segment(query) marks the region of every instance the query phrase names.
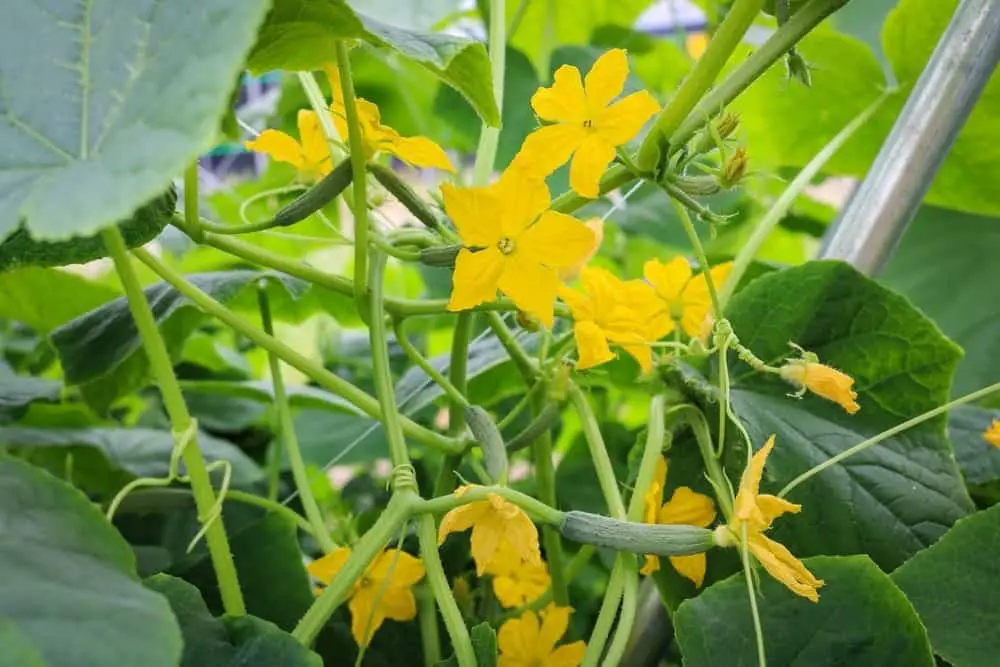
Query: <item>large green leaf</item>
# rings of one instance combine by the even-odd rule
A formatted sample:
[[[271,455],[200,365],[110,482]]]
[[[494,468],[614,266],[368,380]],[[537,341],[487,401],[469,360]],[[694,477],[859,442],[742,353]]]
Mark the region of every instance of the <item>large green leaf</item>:
[[[251,70],[259,72],[275,69],[313,70],[332,60],[337,39],[361,39],[374,45],[388,47],[419,63],[461,93],[488,124],[498,126],[500,115],[493,94],[489,60],[485,48],[481,43],[449,35],[411,31],[393,26],[357,13],[343,0],[284,0],[275,4],[265,21],[249,60]]]
[[[323,663],[319,657],[288,634],[268,622],[252,616],[236,618],[217,618],[212,615],[196,587],[180,579],[164,574],[157,574],[145,580],[145,586],[167,598],[180,625],[184,640],[184,653],[179,667],[273,667],[278,665],[292,667],[321,667]]]
[[[824,582],[818,604],[796,596],[761,570],[760,593],[757,600],[768,664],[789,667],[848,665],[860,667],[932,667],[935,663],[925,631],[907,598],[875,564],[863,556],[846,557],[816,557],[805,560],[806,566]],[[713,585],[696,597],[682,603],[673,620],[686,667],[752,667],[758,664],[753,626],[744,578],[741,573]]]
[[[147,381],[149,366],[139,334],[124,296],[78,317],[53,331],[51,337],[60,359],[67,384],[82,384],[85,397],[99,411],[105,411],[116,398],[141,388]],[[188,275],[187,280],[223,304],[236,301],[246,294],[253,297],[252,289],[261,278],[268,278],[268,294],[277,309],[288,308],[288,304],[303,295],[309,286],[306,282],[281,274],[240,270],[234,271]],[[198,327],[205,317],[204,313],[167,283],[158,283],[144,290],[171,356],[177,359],[187,337]]]
[[[888,87],[881,64],[862,41],[821,29],[801,41],[800,50],[812,67],[812,88],[788,82],[783,66],[774,66],[733,105],[741,111],[752,156],[765,164],[802,166],[840,130]],[[884,51],[900,88],[878,111],[826,167],[829,173],[864,176],[958,4],[958,0],[901,0],[885,21],[882,37]],[[994,74],[933,182],[926,199],[929,204],[972,213],[1000,215],[1000,204],[993,193],[994,185],[1000,178],[1000,147],[992,139],[1000,130],[1000,76]]]
[[[986,430],[994,419],[1000,419],[1000,411],[981,408],[973,406],[960,406],[950,412],[948,425],[950,438],[953,443],[957,462],[968,484],[977,486],[989,484],[1000,480],[1000,449],[986,441],[983,436]]]
[[[0,441],[7,447],[31,450],[51,448],[69,450],[84,447],[99,451],[111,467],[124,471],[135,477],[165,477],[169,469],[170,456],[174,446],[174,440],[170,431],[141,428],[35,428],[15,427],[0,427]],[[263,473],[256,463],[230,442],[200,432],[197,443],[207,462],[227,460],[232,466],[232,485],[246,486],[262,479]]]
[[[907,297],[938,324],[945,333],[963,348],[966,356],[959,365],[953,389],[954,396],[964,394],[1000,380],[1000,339],[996,336],[1000,323],[1000,301],[996,297],[996,286],[1000,280],[1000,265],[996,260],[1000,251],[1000,219],[964,214],[937,208],[923,207],[909,226],[880,278]]]
[[[24,665],[6,659],[13,652],[20,651],[22,657],[32,647],[48,667],[88,665],[145,665],[149,667],[174,667],[180,659],[182,644],[178,625],[163,598],[141,587],[136,578],[134,556],[126,543],[94,505],[78,490],[21,461],[0,455],[0,521],[4,535],[0,545],[0,619],[6,620],[4,634],[19,637],[12,647],[4,640],[0,649],[0,663],[7,665]]]
[[[265,0],[178,0],[165,3],[55,0],[46,3],[20,2],[8,5],[0,32],[0,236],[9,236],[22,220],[34,238],[59,239],[90,234],[128,215],[158,194],[198,156],[212,146],[235,79],[269,3]]]
[[[927,629],[934,651],[955,667],[993,667],[1000,652],[1000,635],[996,630],[1000,622],[1000,606],[996,602],[1000,597],[1000,562],[997,558],[997,550],[1000,545],[1000,504],[961,520],[933,546],[915,556],[892,573],[892,578],[909,598]]]
[[[120,292],[110,287],[91,281],[80,275],[53,268],[25,267],[0,274],[0,317],[23,323],[41,333],[47,333],[70,320],[91,310],[119,296]],[[43,300],[38,295],[46,295]]]
[[[58,402],[62,389],[62,384],[58,381],[35,377],[0,374],[0,424],[5,424],[19,419],[27,410],[29,405],[37,401],[51,402]]]
[[[793,388],[770,374],[755,373],[733,357],[733,407],[749,432],[755,449],[776,433],[776,447],[766,466],[762,487],[773,492],[802,472],[889,427],[945,403],[960,350],[904,298],[869,280],[844,263],[823,261],[765,275],[752,282],[732,299],[726,313],[742,343],[771,365],[789,353],[790,340],[816,353],[822,361],[855,377],[860,411],[852,416],[833,403],[809,394],[800,400],[786,396]],[[788,498],[803,505],[802,515],[782,518],[774,527],[775,536],[798,555],[868,553],[877,564],[890,570],[938,538],[972,507],[945,433],[944,415],[908,430],[839,463],[797,487]],[[745,447],[727,446],[725,463],[732,479],[738,479],[746,461]]]

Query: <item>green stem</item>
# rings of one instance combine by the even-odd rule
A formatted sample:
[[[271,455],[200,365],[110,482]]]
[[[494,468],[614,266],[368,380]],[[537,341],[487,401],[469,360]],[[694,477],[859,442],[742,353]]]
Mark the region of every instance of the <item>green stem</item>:
[[[409,339],[405,329],[405,320],[393,319],[396,339],[410,360],[423,370],[430,378],[442,388],[449,400],[464,403],[463,407],[467,407],[469,403],[463,394],[440,372],[420,353]]]
[[[784,497],[793,489],[810,478],[850,457],[867,449],[906,430],[945,413],[955,407],[982,399],[994,392],[1000,391],[1000,383],[996,383],[950,401],[943,405],[923,413],[843,451],[797,476],[778,493],[778,497]]]
[[[202,231],[202,224],[199,212],[199,182],[198,175],[199,165],[197,160],[185,170],[183,179],[184,185],[184,198],[183,203],[185,223],[195,232],[195,236],[201,235]]]
[[[489,312],[487,316],[489,325],[510,357],[518,371],[522,376],[529,385],[537,375],[537,371],[531,359],[526,353],[504,321],[502,316],[495,312]]]
[[[464,311],[457,316],[453,335],[449,367],[450,384],[458,395],[449,401],[449,434],[455,436],[463,433],[466,427],[465,408],[470,405],[464,395],[467,388],[467,372],[468,352],[474,321],[474,312]],[[438,496],[448,493],[454,488],[454,471],[460,464],[462,457],[456,454],[446,456],[442,461],[434,487],[433,495]]]
[[[787,23],[779,28],[734,71],[716,87],[706,94],[670,137],[669,144],[671,152],[675,151],[684,144],[711,118],[728,105],[773,64],[781,58],[799,41],[824,19],[850,0],[813,0],[797,10]]]
[[[383,421],[382,413],[377,400],[365,392],[326,369],[320,364],[309,359],[286,344],[264,333],[250,323],[215,300],[144,249],[138,248],[132,252],[138,259],[200,308],[267,351],[275,354],[288,364],[304,373],[322,387],[352,403],[373,419]],[[415,440],[431,447],[450,453],[465,450],[466,443],[434,432],[403,416],[401,419],[404,433]]]
[[[128,253],[126,245],[118,228],[112,225],[101,232],[102,239],[113,261],[126,295],[129,307],[139,333],[155,379],[159,387],[175,439],[196,430],[195,423],[189,412],[172,366],[169,354]],[[208,523],[205,536],[210,557],[217,579],[224,610],[230,615],[245,616],[246,611],[235,567],[221,515]],[[183,460],[188,474],[197,509],[199,521],[205,522],[212,514],[217,502],[209,473],[197,442],[196,435],[192,435],[183,450]]]
[[[434,516],[426,514],[417,518],[417,533],[422,561],[425,567],[427,580],[441,613],[452,644],[459,667],[477,667],[477,660],[468,630],[450,587],[439,556]]]
[[[612,518],[623,521],[627,520],[627,514],[619,490],[613,467],[604,442],[598,423],[585,395],[575,383],[570,383],[568,389],[570,401],[579,414],[584,435],[588,445],[600,486]]]
[[[421,637],[421,643],[425,667],[435,667],[441,659],[441,651],[435,599],[433,594],[429,587],[425,586],[420,589],[417,595],[418,605],[418,620]]]
[[[383,289],[386,258],[384,253],[374,252],[371,267],[370,311],[374,316],[369,319],[369,335],[375,391],[387,440],[391,460],[394,467],[408,466],[410,462],[398,407],[396,402],[385,325],[386,318],[382,315]]]
[[[711,275],[710,265],[703,247],[685,206],[676,200],[671,199],[679,218],[692,246],[696,258],[702,270],[712,303],[713,315],[716,321],[722,318],[722,311],[717,290]]]
[[[634,180],[635,176],[623,165],[613,165],[602,176],[599,187],[600,195],[604,195]],[[553,200],[550,206],[551,210],[569,214],[594,201],[576,193],[572,190],[568,190]]]
[[[234,225],[219,224],[204,219],[200,219],[198,225],[203,231],[223,235],[237,235],[253,233],[268,230],[280,225],[273,219],[263,220],[244,224]]]
[[[618,553],[616,557],[596,622],[586,647],[585,653],[580,665],[584,667],[596,667],[608,638],[622,598],[625,581],[625,557],[633,557],[629,554]]]
[[[411,509],[419,499],[411,492],[404,492],[392,495],[384,511],[372,527],[361,537],[353,548],[345,564],[301,618],[292,633],[293,637],[306,646],[310,645],[339,606],[343,603],[356,581],[364,572],[372,561],[399,530],[409,518]]]
[[[704,415],[698,408],[691,404],[684,404],[671,408],[667,413],[667,417],[675,417],[690,426],[697,442],[705,467],[706,473],[716,493],[717,502],[727,522],[731,519],[733,512],[733,500],[731,496],[731,486],[715,454],[707,421]]]
[[[734,337],[731,332],[721,342],[717,341],[718,349],[719,412],[717,435],[717,444],[714,454],[716,459],[721,458],[725,445],[726,430],[729,414],[730,384],[728,361],[728,349]]]
[[[662,455],[663,444],[666,433],[664,413],[665,405],[665,397],[661,394],[653,397],[650,403],[649,414],[647,422],[647,436],[634,488],[627,511],[627,520],[639,522],[643,520],[644,509],[644,497],[654,480],[657,465]]]
[[[695,107],[712,85],[729,58],[737,48],[764,5],[764,0],[736,0],[710,41],[706,50],[689,74],[656,119],[653,127],[642,142],[637,157],[638,166],[646,172],[657,166],[661,142],[666,142]]]
[[[731,271],[726,282],[719,292],[720,306],[724,308],[735,290],[736,286],[771,233],[801,193],[806,188],[825,165],[870,118],[881,105],[892,94],[887,92],[882,95],[853,119],[824,146],[799,172],[775,203],[758,223],[749,238],[745,241],[734,259]]]
[[[362,319],[367,322],[380,316],[380,311],[368,311],[368,254],[369,224],[367,212],[366,175],[366,160],[364,140],[358,115],[347,45],[344,40],[337,40],[335,47],[336,65],[340,74],[344,111],[348,133],[347,137],[353,176],[353,188],[352,209],[354,220],[354,298]]]
[[[624,559],[623,573],[623,588],[619,620],[614,636],[603,661],[604,667],[619,667],[633,630],[637,613],[639,580],[638,569],[635,556],[631,554],[620,554]]]
[[[539,380],[535,382],[527,392],[519,400],[517,404],[503,417],[497,423],[498,429],[502,431],[508,427],[532,402],[533,398],[545,387],[545,382]]]
[[[502,112],[503,106],[504,80],[505,73],[506,31],[505,0],[491,0],[490,9],[488,45],[494,96],[498,110]],[[473,185],[482,186],[487,184],[494,167],[500,130],[500,126],[492,127],[483,122],[476,154],[473,176]]]
[[[552,457],[552,441],[551,430],[547,428],[533,443],[532,448],[538,497],[545,504],[552,507],[557,505],[555,473]],[[542,526],[542,539],[549,565],[554,600],[557,605],[564,606],[569,604],[568,584],[563,567],[564,559],[561,534],[555,526]],[[533,410],[537,416],[544,410],[547,400],[545,394],[537,394],[533,400]]]
[[[294,481],[299,493],[306,516],[313,528],[312,532],[326,554],[331,552],[338,547],[329,534],[323,514],[313,495],[305,466],[298,443],[285,386],[279,358],[272,352],[268,352],[268,360],[272,381],[280,431],[279,441],[287,453]],[[258,287],[258,299],[263,331],[270,336],[274,336],[272,320],[266,289],[266,281]]]
[[[487,500],[490,495],[496,495],[518,506],[538,522],[547,525],[557,526],[562,524],[565,517],[564,513],[528,495],[503,486],[471,486],[460,496],[452,494],[418,502],[413,509],[413,514],[443,514],[457,507],[476,502]]]
[[[226,493],[226,499],[260,507],[269,511],[275,512],[284,516],[294,522],[299,529],[319,540],[319,536],[310,521],[287,506],[275,501],[271,501],[255,494],[231,489]]]
[[[758,667],[766,667],[766,653],[760,616],[754,586],[754,577],[751,566],[751,559],[748,546],[747,524],[743,521],[742,528],[742,538],[740,542],[740,551],[744,576],[747,587],[756,644],[758,661]]]
[[[337,146],[341,139],[347,139],[338,135],[329,106],[312,72],[297,72],[298,79],[312,110],[317,117],[331,156],[331,164],[336,164],[340,157]],[[331,95],[335,95],[335,91],[331,91]]]
[[[457,237],[443,223],[427,204],[401,179],[390,169],[376,163],[371,163],[366,166],[379,183],[384,187],[421,222],[430,229],[435,229],[447,238],[452,239]]]

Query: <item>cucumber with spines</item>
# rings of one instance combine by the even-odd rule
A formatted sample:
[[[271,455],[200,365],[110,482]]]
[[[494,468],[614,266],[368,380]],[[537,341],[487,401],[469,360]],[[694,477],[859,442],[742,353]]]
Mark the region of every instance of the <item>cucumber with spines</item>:
[[[301,195],[278,211],[272,221],[275,226],[290,226],[308,217],[328,204],[343,192],[352,183],[353,175],[349,159],[345,159],[326,176]]]

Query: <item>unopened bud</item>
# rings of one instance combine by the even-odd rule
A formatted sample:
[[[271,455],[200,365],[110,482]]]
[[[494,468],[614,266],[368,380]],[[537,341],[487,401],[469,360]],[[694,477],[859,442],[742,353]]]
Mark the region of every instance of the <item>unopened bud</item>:
[[[791,80],[797,80],[806,86],[811,88],[811,80],[810,67],[803,57],[799,54],[797,50],[793,49],[786,54],[786,63],[788,78]]]
[[[745,177],[749,157],[747,151],[741,147],[735,151],[733,155],[725,162],[718,176],[718,181],[721,187],[727,189],[731,188],[737,185]]]
[[[738,127],[740,120],[739,114],[726,111],[716,122],[716,130],[721,139],[725,139],[732,135]]]
[[[704,196],[713,194],[719,191],[720,187],[717,178],[710,176],[680,176],[673,182],[676,186],[688,194],[695,196]]]
[[[712,123],[711,129],[706,128],[699,134],[692,147],[692,152],[699,154],[708,152],[718,147],[718,142],[723,141],[733,135],[739,125],[740,119],[739,114],[727,111],[715,120]]]
[[[541,323],[537,318],[519,309],[516,313],[516,320],[519,326],[529,332],[537,332],[541,327]]]

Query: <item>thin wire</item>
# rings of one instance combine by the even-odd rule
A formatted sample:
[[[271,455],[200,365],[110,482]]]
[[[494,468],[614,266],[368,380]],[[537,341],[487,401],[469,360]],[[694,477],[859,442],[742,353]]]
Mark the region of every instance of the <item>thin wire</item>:
[[[641,186],[645,181],[640,180],[632,186],[620,200],[612,203],[612,205],[605,214],[601,217],[601,221],[605,222],[615,211],[624,206],[627,201]]]
[[[242,129],[250,134],[254,137],[259,137],[261,133],[253,127],[246,122],[241,119],[237,115],[236,119],[237,123]]]

